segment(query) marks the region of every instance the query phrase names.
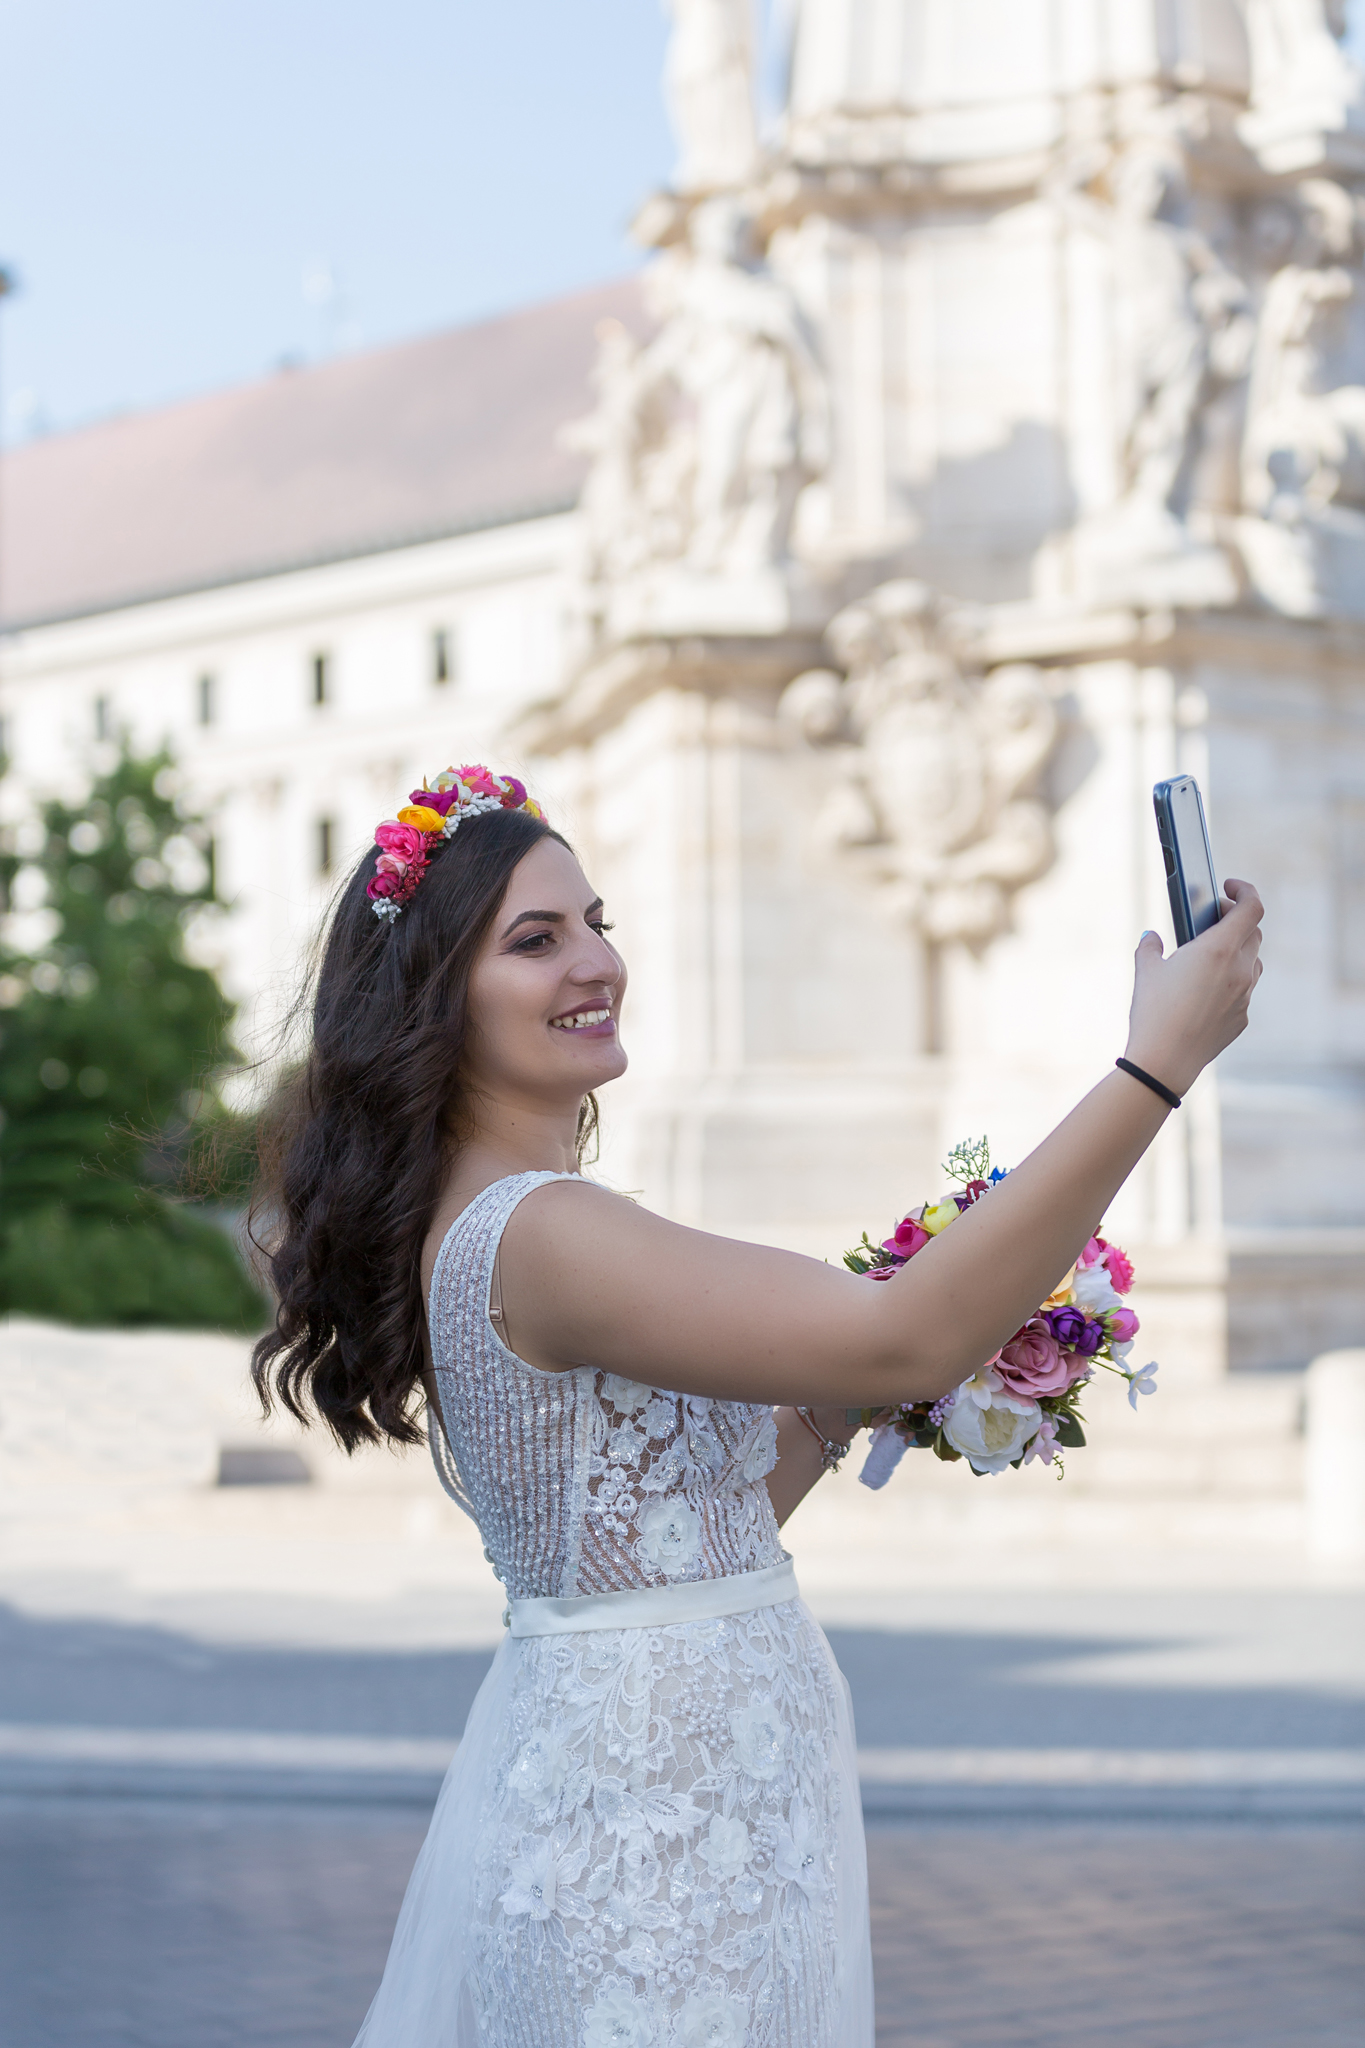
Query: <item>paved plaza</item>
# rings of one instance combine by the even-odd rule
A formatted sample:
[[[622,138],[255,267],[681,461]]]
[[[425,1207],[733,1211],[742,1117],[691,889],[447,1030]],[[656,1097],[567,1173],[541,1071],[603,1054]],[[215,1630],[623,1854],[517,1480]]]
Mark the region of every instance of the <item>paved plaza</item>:
[[[1050,2048],[1112,2041],[1140,2048],[1358,2048],[1365,2031],[1365,1643],[1359,1595],[1348,1590],[908,1593],[871,1615],[823,1616],[853,1689],[866,1782],[881,2048]],[[487,1642],[442,1642],[430,1616],[391,1614],[382,1644],[358,1609],[277,1610],[257,1595],[253,1637],[240,1607],[201,1606],[199,1626],[0,1607],[0,2041],[4,2048],[347,2048],[374,1987],[440,1770],[491,1654]],[[945,1768],[942,1759],[1002,1759],[996,1770]],[[917,1767],[877,1774],[877,1759],[909,1758]]]

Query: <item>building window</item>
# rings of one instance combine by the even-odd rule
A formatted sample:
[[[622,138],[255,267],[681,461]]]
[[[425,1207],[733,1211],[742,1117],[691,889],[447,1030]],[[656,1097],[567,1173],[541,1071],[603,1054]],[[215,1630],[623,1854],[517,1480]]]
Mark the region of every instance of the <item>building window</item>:
[[[326,704],[329,700],[331,684],[331,665],[329,655],[324,652],[317,652],[312,655],[310,668],[313,705],[320,706]]]
[[[335,838],[334,821],[328,817],[317,820],[316,837],[317,871],[320,877],[329,877],[333,871]]]
[[[97,741],[108,741],[112,736],[112,710],[109,697],[101,695],[94,700],[93,711],[94,734]]]
[[[216,677],[211,673],[203,673],[197,679],[197,721],[202,728],[215,724],[217,711],[216,700]]]
[[[431,643],[431,671],[433,684],[443,686],[455,680],[457,666],[454,636],[450,629],[438,628],[433,631]]]

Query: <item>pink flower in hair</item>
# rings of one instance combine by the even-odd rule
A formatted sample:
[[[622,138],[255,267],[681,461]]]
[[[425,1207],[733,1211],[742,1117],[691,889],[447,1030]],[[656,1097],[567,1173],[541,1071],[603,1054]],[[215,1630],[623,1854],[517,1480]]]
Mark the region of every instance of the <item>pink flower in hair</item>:
[[[400,878],[408,872],[410,863],[394,854],[384,851],[379,854],[375,862],[376,873],[392,875]]]
[[[376,844],[383,850],[413,865],[421,865],[425,862],[426,836],[416,827],[393,820],[386,820],[378,826],[374,835]]]
[[[515,776],[505,776],[500,779],[505,792],[504,803],[507,808],[517,808],[525,804],[527,796],[526,786]]]
[[[411,793],[410,801],[414,805],[424,806],[438,813],[444,817],[455,803],[457,799],[455,790],[416,790]]]
[[[481,764],[462,765],[458,772],[460,779],[473,795],[500,798],[503,792],[487,768]]]
[[[404,878],[391,872],[377,872],[368,883],[366,893],[371,900],[391,899],[401,894]]]

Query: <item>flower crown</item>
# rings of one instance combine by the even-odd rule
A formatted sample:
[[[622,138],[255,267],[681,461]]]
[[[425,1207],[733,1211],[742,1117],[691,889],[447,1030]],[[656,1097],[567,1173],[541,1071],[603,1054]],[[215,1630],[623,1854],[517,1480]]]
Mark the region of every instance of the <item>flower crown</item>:
[[[375,914],[383,920],[394,920],[416,892],[432,853],[451,837],[460,824],[473,817],[500,809],[521,810],[538,819],[545,815],[520,780],[511,776],[495,776],[483,765],[466,765],[439,773],[433,784],[412,792],[410,803],[377,827],[374,838],[380,850],[367,891]]]

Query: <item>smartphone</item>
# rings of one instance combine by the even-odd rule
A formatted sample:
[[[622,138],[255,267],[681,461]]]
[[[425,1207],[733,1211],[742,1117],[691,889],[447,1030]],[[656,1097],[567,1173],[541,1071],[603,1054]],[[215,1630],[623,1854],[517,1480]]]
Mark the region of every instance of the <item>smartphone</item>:
[[[1194,778],[1187,775],[1164,780],[1154,786],[1153,797],[1177,945],[1187,944],[1221,917],[1221,900],[1200,791]]]

